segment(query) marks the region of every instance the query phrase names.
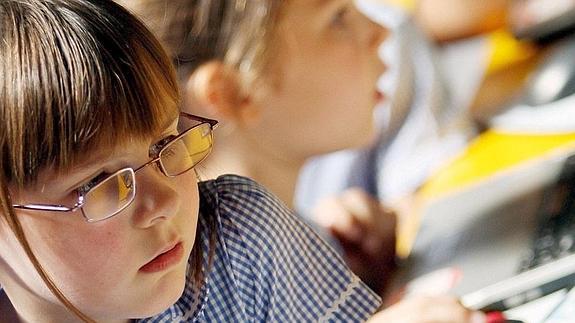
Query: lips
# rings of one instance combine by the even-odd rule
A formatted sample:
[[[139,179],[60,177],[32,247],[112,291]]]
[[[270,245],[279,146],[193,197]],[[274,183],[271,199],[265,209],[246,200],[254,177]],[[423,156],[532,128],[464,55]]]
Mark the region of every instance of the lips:
[[[184,250],[182,242],[178,242],[167,250],[163,252],[158,255],[153,259],[144,265],[139,269],[140,272],[149,273],[153,273],[162,271],[167,269],[179,263],[183,257],[184,253]]]

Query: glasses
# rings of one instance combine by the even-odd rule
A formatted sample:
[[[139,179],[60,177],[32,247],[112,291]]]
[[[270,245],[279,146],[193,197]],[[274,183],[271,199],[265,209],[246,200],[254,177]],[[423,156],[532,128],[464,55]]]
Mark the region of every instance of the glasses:
[[[151,160],[135,169],[127,167],[119,170],[112,174],[102,174],[76,189],[70,200],[61,205],[43,204],[37,204],[13,205],[14,208],[30,210],[64,212],[73,212],[80,209],[84,218],[89,222],[101,221],[117,215],[132,203],[136,194],[136,184],[135,175],[138,171],[151,164],[156,164],[160,171],[167,177],[174,177],[189,171],[206,158],[211,151],[213,144],[213,129],[217,126],[217,121],[181,112],[178,125],[179,134],[169,136],[150,146],[149,153]]]

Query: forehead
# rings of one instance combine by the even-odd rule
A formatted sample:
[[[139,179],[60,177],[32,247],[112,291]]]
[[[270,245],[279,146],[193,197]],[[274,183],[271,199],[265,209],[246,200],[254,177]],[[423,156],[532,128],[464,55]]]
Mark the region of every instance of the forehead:
[[[285,5],[293,7],[304,8],[308,10],[312,10],[317,11],[327,8],[334,4],[344,2],[349,0],[291,0],[284,3]]]
[[[328,13],[339,5],[349,2],[353,4],[353,0],[291,0],[283,3],[282,14],[281,16],[283,21],[288,21],[295,22],[296,25],[305,24],[311,24],[315,21],[323,19],[324,13]]]
[[[311,4],[316,8],[320,8],[330,4],[331,3],[332,3],[336,0],[312,0],[307,2]]]
[[[161,123],[158,123],[159,127],[156,129],[150,129],[148,134],[144,136],[127,134],[122,138],[111,138],[105,135],[101,139],[82,151],[77,153],[73,156],[73,160],[69,167],[64,169],[57,169],[49,167],[41,172],[37,182],[48,182],[63,175],[74,173],[90,172],[90,168],[96,167],[97,165],[115,158],[123,158],[134,153],[136,146],[139,153],[147,154],[149,146],[158,141],[163,137],[166,136],[168,131],[174,131],[177,127],[178,113],[174,114],[170,113],[161,116]]]
[[[157,117],[162,119],[157,123],[158,127],[154,129],[149,129],[148,134],[134,134],[126,133],[123,138],[111,138],[105,137],[100,142],[96,142],[89,152],[85,152],[80,156],[76,160],[72,167],[77,169],[92,163],[96,160],[100,160],[108,156],[112,156],[121,155],[123,151],[127,151],[131,147],[137,145],[144,144],[148,146],[158,141],[167,135],[168,131],[176,130],[179,113],[176,109],[174,113],[165,114]]]

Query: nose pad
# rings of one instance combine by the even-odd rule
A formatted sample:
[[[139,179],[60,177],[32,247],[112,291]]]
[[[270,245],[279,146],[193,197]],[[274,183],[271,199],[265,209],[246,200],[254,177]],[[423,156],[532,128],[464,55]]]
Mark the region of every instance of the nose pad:
[[[181,201],[178,193],[173,186],[172,179],[165,176],[154,163],[140,170],[136,175],[136,195],[133,203],[134,205],[132,220],[137,227],[149,227],[160,221],[166,220],[175,215],[179,209]]]

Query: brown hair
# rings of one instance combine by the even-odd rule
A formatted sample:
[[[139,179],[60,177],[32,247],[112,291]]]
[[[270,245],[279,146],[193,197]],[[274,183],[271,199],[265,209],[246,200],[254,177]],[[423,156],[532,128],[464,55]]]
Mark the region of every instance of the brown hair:
[[[85,321],[91,320],[70,303],[44,271],[27,240],[13,208],[8,187],[24,188],[35,183],[41,170],[65,171],[97,145],[115,145],[134,138],[148,138],[154,130],[158,131],[168,117],[176,117],[179,97],[176,77],[169,59],[153,36],[137,19],[109,0],[1,0],[0,5],[0,147],[2,155],[0,159],[0,201],[3,219],[9,225],[47,286],[66,307]]]
[[[271,56],[273,37],[280,15],[281,7],[285,0],[116,0],[142,19],[163,44],[176,65],[179,75],[182,80],[201,64],[211,60],[218,60],[235,67],[240,71],[243,78],[248,82],[255,81],[266,67]]]

